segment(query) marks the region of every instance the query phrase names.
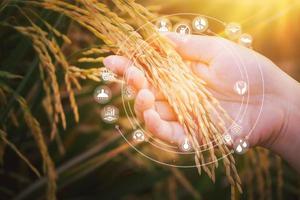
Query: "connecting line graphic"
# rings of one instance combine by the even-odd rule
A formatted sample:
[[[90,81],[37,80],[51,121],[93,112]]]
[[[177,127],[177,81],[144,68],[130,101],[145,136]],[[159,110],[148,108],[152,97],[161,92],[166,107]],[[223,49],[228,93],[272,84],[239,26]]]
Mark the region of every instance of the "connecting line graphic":
[[[223,156],[209,162],[198,165],[180,165],[168,164],[154,159],[140,151],[135,146],[140,144],[142,143],[138,143],[135,145],[132,145],[131,142],[129,142],[120,129],[120,127],[119,125],[115,125],[115,128],[120,134],[127,143],[134,149],[139,153],[145,157],[159,164],[172,167],[183,168],[193,168],[197,167],[206,166],[212,164],[213,164],[234,153],[234,150],[232,150],[228,153],[224,155]]]
[[[198,148],[185,151],[185,147],[190,147],[190,144],[185,146],[175,147],[164,142],[154,137],[151,134],[147,135],[147,142],[155,148],[168,153],[191,155],[195,154],[197,152],[204,152],[212,149],[219,145],[233,145],[233,149],[229,150],[227,154],[219,158],[208,163],[204,163],[199,165],[200,166],[206,165],[214,163],[228,155],[234,153],[241,154],[247,151],[249,145],[247,142],[252,132],[256,126],[261,114],[263,103],[262,105],[259,114],[251,130],[244,137],[239,139],[239,143],[234,142],[231,140],[230,144],[225,139],[225,134],[240,131],[235,131],[236,127],[232,125],[224,129],[221,137],[217,137],[205,144],[203,144]],[[237,81],[233,88],[234,92],[241,96],[242,100],[236,118],[239,121],[243,121],[248,109],[249,97],[249,92],[247,92],[250,88],[249,78],[242,59],[230,48],[223,44],[223,40],[219,40],[221,46],[228,51],[230,55],[234,57],[234,61],[238,67],[241,77],[241,79]],[[226,23],[212,17],[202,15],[187,13],[178,13],[185,16],[189,15],[196,16],[196,17],[193,21],[194,32],[196,30],[194,22],[198,19],[202,19],[206,20],[205,32],[218,37],[221,33],[217,34],[208,28],[208,23],[207,19],[212,19],[220,23],[226,28],[222,32],[231,40],[236,40],[238,37],[238,44],[247,48],[251,48],[253,40],[252,36],[243,32],[240,24],[234,22]],[[141,131],[140,135],[145,136],[146,132],[137,119],[130,116],[134,116],[134,112],[131,107],[129,102],[124,102],[123,91],[122,94],[122,102],[127,116],[131,125],[137,131]],[[141,144],[144,139],[140,141],[135,138],[135,131],[133,134],[133,138],[131,141],[127,136],[125,137],[120,129],[119,125],[115,125],[116,129],[130,146],[143,155],[151,160],[166,165],[170,165],[153,159],[139,151],[135,146]],[[186,33],[188,27],[190,31],[189,25],[177,23],[177,28],[184,31],[175,31],[175,32],[184,34],[186,36],[190,35],[190,32]],[[146,49],[145,43],[140,43],[131,56],[142,54]],[[148,37],[145,42],[151,44],[151,40],[153,40],[160,35],[156,33]],[[264,82],[261,70],[258,63],[263,85],[262,86],[264,94]],[[123,46],[132,35],[131,35],[119,46]],[[173,150],[182,147],[184,148],[183,151],[179,151]],[[174,16],[178,15],[178,14],[163,16],[167,19],[166,17]],[[191,166],[180,166],[183,167],[195,167],[195,165]],[[138,30],[142,29],[144,25],[136,29]],[[155,23],[158,24],[162,24],[166,26],[168,25],[164,23]],[[124,84],[122,84],[122,92],[124,88]],[[200,29],[204,27],[202,23]],[[264,97],[263,95],[262,101],[264,101]],[[174,164],[169,166],[175,166]]]

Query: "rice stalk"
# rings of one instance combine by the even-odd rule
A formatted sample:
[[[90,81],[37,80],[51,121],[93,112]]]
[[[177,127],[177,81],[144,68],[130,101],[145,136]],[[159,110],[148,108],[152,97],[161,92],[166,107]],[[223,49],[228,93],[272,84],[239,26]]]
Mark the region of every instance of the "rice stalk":
[[[266,179],[265,190],[264,188],[266,195],[265,199],[267,200],[271,200],[272,198],[272,185],[270,171],[270,162],[268,158],[269,158],[269,151],[265,149],[259,148],[258,151],[258,153],[260,164],[261,169],[264,176],[265,181]]]
[[[175,178],[173,177],[169,177],[168,180],[168,189],[169,199],[172,200],[177,200],[177,194],[176,196],[177,188],[177,183]]]
[[[30,130],[36,143],[44,164],[44,170],[47,175],[48,180],[47,185],[47,195],[46,195],[48,200],[55,200],[56,198],[56,173],[54,164],[49,154],[45,139],[44,138],[39,122],[34,118],[30,111],[24,98],[16,94],[12,89],[5,85],[0,85],[0,89],[1,88],[6,92],[12,94],[16,99],[19,104],[22,111],[24,120],[26,124]]]
[[[24,118],[26,123],[31,131],[38,146],[40,152],[43,158],[45,167],[45,170],[47,174],[48,179],[47,190],[47,195],[46,195],[48,200],[52,200],[56,199],[56,176],[55,167],[53,162],[48,152],[48,149],[45,141],[38,121],[33,117],[28,108],[25,101],[21,99],[19,99],[19,103],[24,114]]]
[[[179,121],[184,128],[196,151],[195,162],[199,164],[198,167],[199,173],[203,169],[214,182],[215,178],[215,170],[218,166],[217,155],[224,156],[223,163],[225,167],[226,175],[230,184],[236,186],[241,193],[241,182],[235,167],[235,162],[231,152],[226,145],[221,142],[222,134],[225,130],[227,125],[233,121],[219,103],[205,87],[205,82],[198,77],[192,74],[190,69],[185,63],[166,39],[159,35],[153,25],[149,21],[153,16],[143,7],[133,1],[113,0],[114,4],[121,10],[126,11],[132,18],[136,19],[137,25],[141,25],[148,24],[138,32],[121,18],[100,2],[91,0],[78,0],[79,6],[71,4],[66,1],[56,1],[46,0],[35,4],[57,12],[65,14],[89,30],[97,37],[107,44],[120,47],[118,53],[134,60],[136,65],[145,71],[148,80],[154,87],[162,91],[165,96],[177,115]],[[209,166],[204,164],[211,161],[217,161]],[[213,116],[217,116],[217,120],[213,120]],[[205,157],[202,151],[207,151]],[[216,142],[216,147],[212,146]],[[177,87],[179,83],[181,87]]]
[[[185,177],[183,173],[181,172],[176,168],[171,168],[171,171],[174,175],[177,181],[192,195],[194,199],[201,199],[201,195],[200,194],[192,185],[189,180]]]
[[[49,76],[50,81],[49,81],[53,95],[52,99],[54,103],[54,107],[53,120],[57,124],[60,116],[62,124],[65,129],[66,125],[66,119],[61,100],[58,81],[56,75],[56,68],[52,61],[52,60],[47,44],[48,46],[51,42],[46,37],[47,33],[40,29],[40,28],[33,24],[33,26],[25,27],[15,26],[14,28],[23,34],[31,39],[33,47],[37,54],[41,62],[42,67],[39,68],[46,71],[48,76]],[[51,138],[55,137],[51,134]]]
[[[39,177],[41,177],[41,176],[38,170],[33,165],[26,157],[27,156],[23,155],[17,147],[6,138],[6,134],[7,135],[4,131],[0,129],[0,136],[1,140],[13,150],[27,165],[34,173],[35,174]]]

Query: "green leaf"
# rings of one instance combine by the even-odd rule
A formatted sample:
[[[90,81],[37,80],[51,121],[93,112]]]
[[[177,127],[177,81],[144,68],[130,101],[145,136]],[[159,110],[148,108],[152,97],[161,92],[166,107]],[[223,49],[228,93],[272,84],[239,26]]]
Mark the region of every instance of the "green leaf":
[[[4,71],[0,71],[0,78],[9,79],[19,79],[24,78],[22,76],[10,73],[11,72]]]

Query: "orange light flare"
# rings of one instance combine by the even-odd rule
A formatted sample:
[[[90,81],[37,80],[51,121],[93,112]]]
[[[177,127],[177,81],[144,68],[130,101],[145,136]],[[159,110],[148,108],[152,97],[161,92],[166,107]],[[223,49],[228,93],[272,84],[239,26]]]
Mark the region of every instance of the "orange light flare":
[[[162,3],[164,6],[160,13],[164,14],[185,13],[198,13],[202,15],[206,15],[218,19],[226,23],[235,22],[242,24],[243,32],[253,35],[254,41],[253,48],[272,60],[284,70],[295,78],[300,80],[300,74],[297,68],[300,64],[299,56],[300,48],[300,28],[299,24],[300,14],[300,0],[234,0],[200,0],[188,0],[190,1],[174,0],[167,1],[159,0],[154,0],[150,3],[157,4]],[[209,28],[218,33],[222,33],[223,30],[211,24]]]

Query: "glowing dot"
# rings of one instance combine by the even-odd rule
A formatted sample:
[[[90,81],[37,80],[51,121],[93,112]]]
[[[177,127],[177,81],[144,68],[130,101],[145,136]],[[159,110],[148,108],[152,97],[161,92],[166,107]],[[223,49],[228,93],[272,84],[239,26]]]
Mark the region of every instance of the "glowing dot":
[[[141,142],[145,140],[145,136],[143,131],[139,129],[137,131],[136,129],[133,133],[133,139],[139,142]]]
[[[232,139],[230,135],[228,134],[224,134],[223,137],[224,142],[228,145],[230,145],[232,143]]]
[[[106,86],[100,86],[96,88],[94,92],[94,97],[95,101],[101,104],[103,104],[107,103],[111,100],[112,94],[110,88]]]
[[[191,149],[191,144],[190,144],[188,139],[186,138],[185,137],[184,141],[181,146],[181,150],[184,151],[190,151]]]
[[[208,26],[208,22],[206,18],[201,16],[200,17],[196,17],[193,21],[193,27],[195,31],[200,32],[205,32],[207,30]]]
[[[243,95],[247,92],[248,88],[248,86],[246,82],[244,81],[237,81],[234,86],[234,88],[233,88],[236,93],[242,96]]]
[[[191,31],[190,27],[186,24],[180,23],[181,24],[177,24],[175,28],[175,32],[176,32],[181,35],[188,35],[192,32]]]
[[[136,93],[132,87],[128,85],[124,87],[122,93],[126,100],[133,100],[136,94]]]
[[[235,122],[234,122],[229,129],[230,133],[233,135],[239,135],[241,133],[242,129],[242,127]]]
[[[225,29],[225,33],[229,39],[235,40],[238,39],[242,32],[242,28],[240,24],[236,23],[230,23],[226,25]]]
[[[236,141],[233,146],[235,153],[239,154],[243,154],[247,152],[249,148],[249,144],[247,140],[245,139],[240,139]]]
[[[114,107],[116,106],[109,105],[107,106],[105,106],[101,111],[101,116],[103,121],[107,123],[113,123],[117,121],[119,117],[119,112],[118,108]]]
[[[114,80],[115,78],[114,74],[109,70],[108,69],[104,69],[101,74],[101,76],[102,80],[106,82],[110,82]]]
[[[244,33],[246,34],[242,34],[239,39],[239,44],[248,48],[250,48],[252,45],[253,39],[251,35]]]
[[[167,32],[168,32],[172,29],[172,25],[170,21],[171,20],[169,20],[165,18],[160,18],[162,19],[159,19],[156,23],[157,30],[162,33]]]

